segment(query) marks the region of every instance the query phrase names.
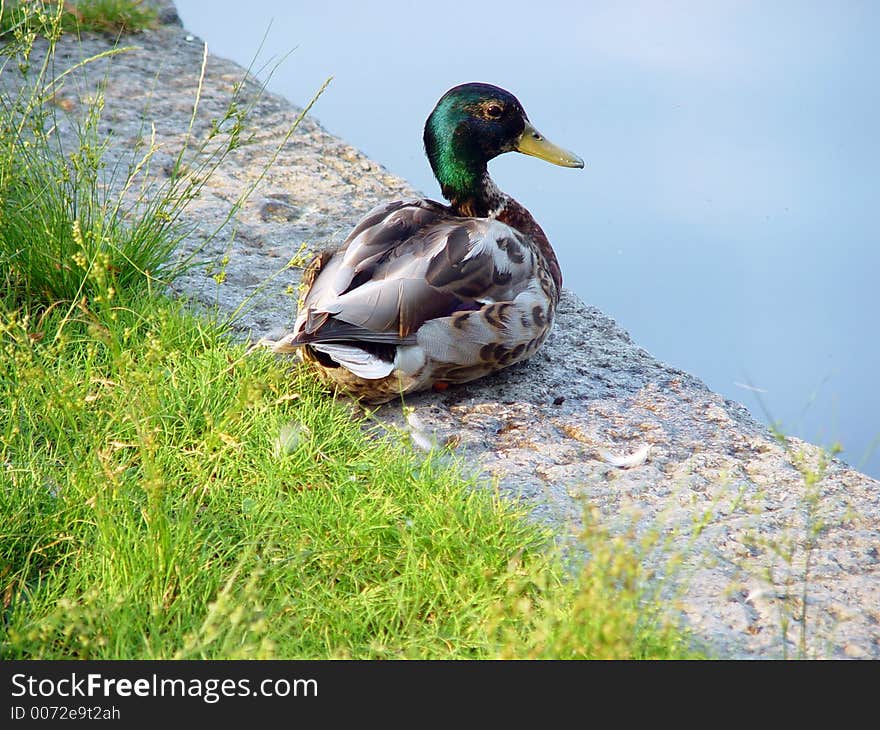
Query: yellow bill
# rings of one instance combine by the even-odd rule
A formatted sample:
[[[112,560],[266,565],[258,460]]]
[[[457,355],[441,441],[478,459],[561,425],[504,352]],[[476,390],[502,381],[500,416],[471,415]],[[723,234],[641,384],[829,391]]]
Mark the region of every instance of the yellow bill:
[[[579,156],[548,141],[530,122],[526,120],[526,126],[515,148],[519,152],[536,157],[557,165],[573,168],[584,168],[584,162]]]

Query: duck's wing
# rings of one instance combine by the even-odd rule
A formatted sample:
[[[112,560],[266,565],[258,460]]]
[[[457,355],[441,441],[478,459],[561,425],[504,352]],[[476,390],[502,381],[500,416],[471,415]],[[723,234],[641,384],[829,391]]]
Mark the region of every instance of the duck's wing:
[[[453,215],[447,207],[428,199],[393,202],[372,210],[356,227],[338,251],[317,264],[318,270],[304,299],[289,344],[355,341],[396,345],[415,342],[414,333],[427,321],[461,311],[474,310],[489,302],[510,300],[527,287],[536,265],[534,252],[519,231],[491,219],[463,218]]]

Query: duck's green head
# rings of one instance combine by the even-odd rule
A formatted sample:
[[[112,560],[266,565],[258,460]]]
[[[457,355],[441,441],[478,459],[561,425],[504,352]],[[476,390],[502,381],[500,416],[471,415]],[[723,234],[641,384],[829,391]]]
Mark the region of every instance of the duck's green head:
[[[485,182],[488,161],[505,152],[516,151],[535,156],[560,166],[581,168],[584,164],[580,157],[555,145],[542,136],[530,122],[522,106],[514,95],[498,87],[483,83],[468,83],[451,88],[439,101],[426,122],[424,133],[425,149],[435,175],[440,183],[444,196],[454,202],[478,197]]]

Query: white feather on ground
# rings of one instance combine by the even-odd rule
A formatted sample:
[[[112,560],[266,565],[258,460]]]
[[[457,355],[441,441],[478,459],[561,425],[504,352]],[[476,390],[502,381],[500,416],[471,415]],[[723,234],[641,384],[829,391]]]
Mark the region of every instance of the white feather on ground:
[[[617,455],[605,450],[599,450],[599,457],[605,462],[617,468],[631,468],[642,465],[647,461],[650,450],[650,445],[645,445],[629,455]]]

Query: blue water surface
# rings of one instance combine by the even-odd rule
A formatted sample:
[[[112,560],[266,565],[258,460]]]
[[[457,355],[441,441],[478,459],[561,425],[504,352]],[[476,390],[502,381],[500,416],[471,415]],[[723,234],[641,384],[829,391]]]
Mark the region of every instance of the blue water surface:
[[[443,91],[465,81],[486,81],[517,94],[538,130],[586,159],[585,170],[562,169],[522,155],[508,154],[489,164],[496,182],[531,210],[558,251],[566,286],[610,315],[653,355],[700,377],[714,390],[745,405],[758,419],[779,424],[785,432],[827,446],[839,441],[849,464],[880,478],[880,391],[878,387],[880,290],[874,280],[880,267],[880,3],[722,0],[705,3],[678,1],[487,2],[459,4],[393,1],[377,3],[264,0],[176,0],[185,27],[207,42],[211,51],[249,66],[263,44],[256,67],[291,52],[269,81],[269,88],[304,106],[328,75],[335,77],[312,111],[320,123],[435,199],[440,194],[423,153],[421,133],[425,118]]]

